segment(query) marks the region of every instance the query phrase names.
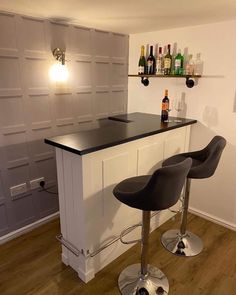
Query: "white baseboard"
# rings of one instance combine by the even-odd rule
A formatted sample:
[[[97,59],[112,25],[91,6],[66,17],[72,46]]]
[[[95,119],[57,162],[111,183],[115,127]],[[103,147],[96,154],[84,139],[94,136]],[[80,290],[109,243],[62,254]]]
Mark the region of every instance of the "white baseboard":
[[[217,217],[213,215],[207,213],[203,211],[196,209],[192,207],[189,207],[189,212],[201,217],[214,223],[218,224],[222,226],[230,229],[234,231],[236,231],[236,225],[223,219]]]
[[[0,238],[0,245],[5,243],[28,232],[40,226],[41,225],[46,223],[58,217],[59,217],[59,211],[57,212],[52,214],[36,221],[37,222],[32,223],[21,228],[11,232],[1,237]]]

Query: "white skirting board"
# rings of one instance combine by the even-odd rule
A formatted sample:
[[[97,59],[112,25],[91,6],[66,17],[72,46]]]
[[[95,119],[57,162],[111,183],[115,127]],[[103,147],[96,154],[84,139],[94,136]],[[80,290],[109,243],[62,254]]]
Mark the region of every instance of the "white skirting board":
[[[0,245],[5,243],[26,233],[31,231],[36,228],[50,221],[59,217],[59,211],[56,212],[39,220],[38,220],[35,222],[25,226],[21,228],[11,232],[1,237],[0,238]]]
[[[207,213],[203,211],[196,209],[192,207],[189,207],[189,212],[194,214],[205,219],[217,224],[221,225],[222,226],[230,229],[234,231],[236,231],[236,225],[232,223],[228,222],[225,220],[217,217],[213,215]]]

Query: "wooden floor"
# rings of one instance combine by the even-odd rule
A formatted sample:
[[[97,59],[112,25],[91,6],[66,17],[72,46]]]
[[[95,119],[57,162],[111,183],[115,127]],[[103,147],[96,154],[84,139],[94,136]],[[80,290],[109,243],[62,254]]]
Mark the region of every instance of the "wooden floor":
[[[81,295],[101,295],[105,294],[118,295],[119,291],[117,287],[117,278],[122,269],[128,265],[139,261],[140,250],[138,245],[136,245],[96,275],[95,279],[86,284],[81,281],[73,270],[69,267],[64,266],[61,262],[60,253],[60,244],[55,240],[55,236],[59,231],[59,221],[55,220],[25,235],[0,246],[0,295],[28,295],[33,294],[40,295],[44,294],[57,295],[70,295],[74,294]],[[159,243],[161,233],[168,229],[178,227],[178,218],[174,221],[170,220],[158,230],[151,234],[150,241],[150,259],[152,264],[157,266],[162,269],[169,279],[170,289],[169,295],[231,295],[236,294],[236,232],[234,232],[193,215],[189,215],[189,229],[200,236],[201,236],[204,242],[204,251],[199,255],[193,258],[177,257],[165,251]]]

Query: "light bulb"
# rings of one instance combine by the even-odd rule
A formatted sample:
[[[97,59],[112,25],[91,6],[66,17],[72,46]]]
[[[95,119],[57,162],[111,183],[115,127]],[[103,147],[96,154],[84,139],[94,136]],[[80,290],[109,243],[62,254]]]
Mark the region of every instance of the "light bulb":
[[[52,65],[49,72],[49,75],[52,81],[57,82],[63,82],[67,81],[69,74],[68,70],[66,65],[62,65],[61,63],[57,63],[53,65]]]

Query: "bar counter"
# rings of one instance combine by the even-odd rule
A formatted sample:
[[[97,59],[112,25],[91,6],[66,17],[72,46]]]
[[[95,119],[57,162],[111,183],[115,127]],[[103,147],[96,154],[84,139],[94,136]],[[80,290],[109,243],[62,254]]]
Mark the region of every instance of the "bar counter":
[[[174,122],[174,118],[172,118],[172,122],[168,123],[162,123],[159,115],[143,113],[133,113],[129,114],[110,117],[98,121],[94,123],[95,127],[91,130],[65,135],[54,137],[49,139],[45,139],[45,143],[47,143],[54,146],[77,154],[82,155],[117,145],[160,133],[170,130],[193,124],[197,122],[196,120],[188,119],[181,119],[183,122]]]
[[[160,167],[163,160],[168,157],[178,153],[188,151],[191,125],[196,123],[196,120],[184,119],[180,122],[174,122],[174,117],[170,123],[161,123],[160,116],[151,114],[139,113],[122,115],[96,121],[93,128],[89,130],[45,139],[45,143],[52,145],[56,148],[57,171],[59,198],[61,234],[58,238],[62,244],[62,261],[73,268],[84,282],[90,281],[96,273],[131,247],[132,245],[122,244],[119,238],[120,233],[135,224],[140,224],[141,218],[140,212],[117,201],[112,192],[115,185],[126,178],[139,175],[150,174]],[[151,230],[155,229],[174,215],[171,211],[166,210],[161,212],[157,212],[151,220]],[[124,237],[128,240],[135,240],[140,238],[140,227],[137,227]]]

